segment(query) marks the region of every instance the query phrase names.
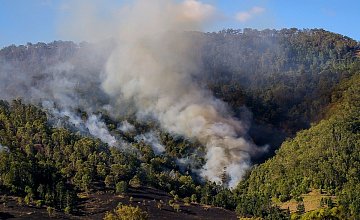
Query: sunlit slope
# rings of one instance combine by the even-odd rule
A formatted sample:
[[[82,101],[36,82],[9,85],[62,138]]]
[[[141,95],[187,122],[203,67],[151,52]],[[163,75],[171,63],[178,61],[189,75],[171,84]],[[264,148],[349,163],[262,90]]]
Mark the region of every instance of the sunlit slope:
[[[285,141],[275,156],[257,167],[252,171],[247,181],[238,187],[240,188],[247,187],[248,194],[255,194],[259,192],[272,197],[275,197],[284,202],[292,198],[297,198],[313,189],[321,189],[326,193],[339,196],[339,204],[351,211],[347,214],[359,215],[359,200],[358,193],[360,173],[360,74],[358,73],[338,86],[332,97],[332,104],[328,111],[328,117],[309,129],[299,132],[294,139]]]

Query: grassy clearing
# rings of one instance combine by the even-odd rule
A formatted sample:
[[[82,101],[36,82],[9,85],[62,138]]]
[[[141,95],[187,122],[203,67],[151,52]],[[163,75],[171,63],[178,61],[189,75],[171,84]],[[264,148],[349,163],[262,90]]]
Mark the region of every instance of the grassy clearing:
[[[322,198],[331,198],[334,203],[336,203],[336,198],[335,196],[331,196],[325,193],[322,193],[318,190],[313,190],[307,194],[303,194],[302,196],[306,212],[318,209],[319,207],[320,209],[320,202]],[[283,209],[289,209],[291,213],[296,212],[297,210],[297,208],[298,202],[293,199],[291,200],[283,203],[277,204]]]

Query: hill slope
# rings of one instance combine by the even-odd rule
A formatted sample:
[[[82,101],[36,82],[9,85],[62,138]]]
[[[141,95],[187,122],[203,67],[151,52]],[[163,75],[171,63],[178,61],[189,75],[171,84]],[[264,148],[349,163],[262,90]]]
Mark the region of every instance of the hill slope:
[[[312,126],[310,129],[299,132],[294,139],[285,141],[274,157],[253,169],[249,177],[239,188],[246,189],[247,193],[251,195],[260,192],[269,197],[277,198],[281,201],[286,201],[292,198],[298,198],[314,189],[319,189],[331,195],[337,195],[339,200],[338,204],[350,212],[342,213],[338,213],[340,218],[341,214],[356,219],[360,217],[359,206],[360,202],[358,199],[360,183],[360,89],[360,74],[358,73],[351,78],[341,83],[337,88],[332,97],[332,104],[329,108],[327,118]]]
[[[10,46],[0,51],[0,97],[6,101],[0,101],[0,191],[4,203],[10,198],[14,207],[24,210],[40,209],[44,218],[45,209],[56,210],[62,217],[77,218],[80,212],[91,217],[91,202],[99,198],[114,200],[105,209],[101,208],[99,216],[115,208],[117,202],[131,203],[130,197],[145,188],[141,195],[147,201],[152,201],[160,193],[172,203],[167,208],[192,202],[193,206],[183,207],[183,212],[194,212],[206,216],[201,206],[218,206],[229,210],[210,208],[214,216],[229,214],[233,218],[235,208],[238,215],[245,217],[257,216],[267,219],[288,219],[291,213],[277,206],[296,199],[300,215],[304,211],[301,197],[319,191],[327,198],[336,198],[335,205],[328,201],[322,209],[304,215],[321,213],[336,218],[358,218],[360,186],[359,96],[360,92],[359,59],[352,55],[360,46],[355,40],[322,30],[304,30],[290,29],[261,31],[246,29],[242,31],[227,30],[216,33],[188,33],[201,42],[194,52],[198,54],[203,66],[193,77],[199,84],[230,105],[235,115],[251,128],[249,134],[258,145],[270,144],[272,148],[264,158],[270,157],[275,149],[288,137],[274,157],[253,168],[234,191],[204,180],[197,174],[205,162],[204,147],[196,141],[165,132],[155,120],[138,120],[134,114],[131,103],[125,103],[117,108],[108,108],[112,101],[102,90],[100,77],[111,49],[111,41],[101,45],[83,44],[79,45],[69,42],[59,42],[21,46]],[[166,213],[154,204],[150,208],[150,217],[169,216],[195,217],[189,213]],[[15,205],[14,197],[25,208]],[[222,181],[226,183],[228,176],[222,175]],[[18,96],[24,100],[10,101]],[[88,203],[90,212],[83,211]],[[96,195],[105,191],[105,197]],[[147,207],[137,200],[142,208]],[[125,195],[125,199],[120,199],[119,195]]]

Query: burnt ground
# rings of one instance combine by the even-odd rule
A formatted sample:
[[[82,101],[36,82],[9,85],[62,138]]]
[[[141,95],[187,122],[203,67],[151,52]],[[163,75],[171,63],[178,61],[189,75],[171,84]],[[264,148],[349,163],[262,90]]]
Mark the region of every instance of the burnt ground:
[[[107,211],[114,210],[119,203],[126,204],[130,204],[134,206],[138,206],[149,214],[149,219],[179,219],[183,220],[190,219],[237,219],[235,213],[235,212],[220,208],[195,204],[186,205],[181,202],[177,202],[180,206],[180,210],[177,211],[167,203],[168,201],[173,199],[170,195],[162,191],[156,189],[143,187],[145,188],[130,188],[128,193],[125,195],[117,195],[110,191],[101,191],[94,193],[80,195],[81,199],[78,207],[79,209],[73,215],[67,215],[61,212],[55,211],[51,217],[48,214],[46,207],[41,207],[18,205],[16,197],[8,197],[6,203],[2,198],[2,204],[0,204],[0,219],[51,219],[103,219]],[[159,204],[161,204],[161,208],[159,208]]]

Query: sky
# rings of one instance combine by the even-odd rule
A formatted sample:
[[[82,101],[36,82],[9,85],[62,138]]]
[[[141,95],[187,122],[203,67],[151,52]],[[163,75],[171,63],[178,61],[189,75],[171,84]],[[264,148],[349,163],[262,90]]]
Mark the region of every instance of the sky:
[[[217,21],[207,27],[205,31],[217,31],[229,28],[237,29],[250,28],[264,29],[268,28],[272,29],[291,28],[293,27],[301,29],[306,28],[321,28],[347,36],[359,41],[360,39],[360,0],[201,0],[204,3],[213,5],[219,15]],[[60,25],[66,18],[70,0],[0,0],[0,48],[13,44],[17,45],[24,44],[28,42],[34,43],[41,42],[51,42],[55,40],[72,40],[66,38],[60,30]],[[119,7],[122,3],[132,1],[130,0],[102,0],[103,4],[107,4],[107,8]]]

